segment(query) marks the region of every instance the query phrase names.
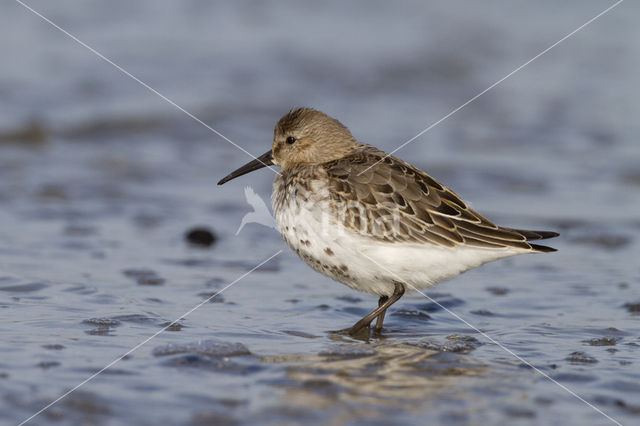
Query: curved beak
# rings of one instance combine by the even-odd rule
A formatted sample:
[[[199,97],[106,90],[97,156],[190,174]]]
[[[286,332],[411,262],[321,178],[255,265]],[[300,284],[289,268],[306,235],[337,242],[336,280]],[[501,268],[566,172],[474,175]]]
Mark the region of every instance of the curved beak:
[[[251,172],[274,164],[271,149],[269,151],[252,161],[239,168],[223,178],[216,184],[221,185],[233,179]]]

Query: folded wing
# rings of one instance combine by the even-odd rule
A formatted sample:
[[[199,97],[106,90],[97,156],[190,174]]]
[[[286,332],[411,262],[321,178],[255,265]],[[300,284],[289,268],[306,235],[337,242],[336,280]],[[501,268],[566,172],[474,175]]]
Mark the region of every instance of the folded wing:
[[[326,164],[331,200],[345,227],[369,237],[390,242],[405,242],[428,243],[448,247],[454,247],[460,244],[489,248],[518,248],[524,250],[543,252],[556,251],[552,248],[528,242],[555,237],[558,233],[546,231],[533,231],[499,227],[472,209],[456,194],[425,173],[402,161],[368,145],[363,145],[362,150],[341,159]]]

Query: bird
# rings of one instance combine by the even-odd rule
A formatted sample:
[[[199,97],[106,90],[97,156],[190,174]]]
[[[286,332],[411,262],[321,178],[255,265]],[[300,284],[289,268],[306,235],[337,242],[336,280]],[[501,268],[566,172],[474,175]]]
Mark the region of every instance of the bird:
[[[371,145],[359,142],[342,122],[318,110],[311,108],[297,108],[289,111],[276,123],[271,149],[220,180],[218,186],[253,171],[272,165],[281,167],[273,182],[272,205],[278,229],[287,245],[311,268],[351,288],[378,296],[378,307],[344,331],[354,336],[371,331],[371,323],[375,320],[374,332],[381,332],[386,310],[409,291],[426,289],[485,263],[520,254],[555,252],[554,248],[531,242],[559,236],[557,232],[524,230],[498,226],[473,209],[454,192],[420,169]]]
[[[248,204],[252,206],[254,211],[245,214],[242,219],[239,227],[235,234],[237,236],[247,223],[257,223],[269,227],[278,229],[274,219],[265,202],[249,185],[245,189],[245,197]]]

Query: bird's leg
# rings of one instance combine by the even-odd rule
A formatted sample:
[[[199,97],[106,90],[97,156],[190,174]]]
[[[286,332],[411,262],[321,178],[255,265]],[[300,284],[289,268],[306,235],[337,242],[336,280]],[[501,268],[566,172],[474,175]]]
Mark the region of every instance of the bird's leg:
[[[349,334],[354,335],[358,333],[363,327],[368,327],[373,320],[380,315],[385,313],[387,308],[401,298],[405,291],[404,287],[401,283],[395,282],[394,285],[394,290],[393,294],[380,304],[379,304],[378,308],[373,311],[354,324],[349,331]],[[381,326],[382,321],[378,320]],[[382,301],[382,298],[379,300]]]
[[[386,309],[379,314],[377,318],[375,327],[375,331],[379,331],[382,329],[382,325],[385,317]],[[380,307],[390,298],[387,296],[381,296],[378,303],[378,307]]]

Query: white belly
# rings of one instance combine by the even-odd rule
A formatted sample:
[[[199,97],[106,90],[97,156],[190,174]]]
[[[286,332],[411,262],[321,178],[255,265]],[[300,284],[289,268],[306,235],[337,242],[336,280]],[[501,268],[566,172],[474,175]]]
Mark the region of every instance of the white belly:
[[[312,268],[354,289],[378,295],[392,295],[395,281],[404,284],[407,291],[428,288],[441,281],[449,279],[465,271],[479,266],[487,262],[522,253],[523,251],[515,249],[491,249],[459,246],[451,248],[425,244],[403,243],[387,243],[363,236],[343,227],[330,213],[327,201],[319,201],[300,206],[295,197],[291,197],[288,202],[280,205],[274,204],[275,220],[286,243]]]

